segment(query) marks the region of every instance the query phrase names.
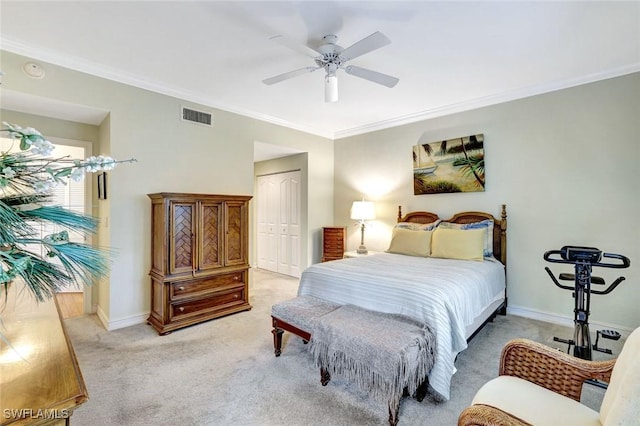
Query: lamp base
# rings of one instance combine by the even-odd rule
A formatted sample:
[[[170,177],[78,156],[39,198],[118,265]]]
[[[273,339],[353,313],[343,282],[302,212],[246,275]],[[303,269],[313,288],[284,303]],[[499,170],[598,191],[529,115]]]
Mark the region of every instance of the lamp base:
[[[368,252],[367,248],[363,245],[360,245],[356,251],[359,254],[368,254]]]

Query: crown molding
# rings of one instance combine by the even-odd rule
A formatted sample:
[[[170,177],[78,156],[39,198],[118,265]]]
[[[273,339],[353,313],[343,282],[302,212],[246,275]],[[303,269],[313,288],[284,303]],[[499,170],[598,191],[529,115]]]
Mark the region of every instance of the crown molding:
[[[484,97],[419,112],[355,128],[334,132],[334,140],[399,126],[480,108],[552,92],[625,75],[640,72],[640,62],[631,65],[575,78],[552,82],[542,85],[538,85],[506,92],[501,94]]]
[[[199,94],[181,89],[170,88],[158,82],[141,78],[97,63],[58,53],[51,50],[31,46],[4,36],[0,48],[7,51],[110,80],[225,111],[295,130],[334,140],[399,126],[498,104],[577,86],[633,73],[640,72],[640,63],[633,64],[583,76],[505,92],[501,94],[478,98],[458,103],[406,115],[357,127],[332,132],[298,124],[262,113],[216,102]]]
[[[0,49],[20,55],[84,73],[157,93],[200,104],[204,106],[229,112],[277,125],[326,138],[333,139],[334,133],[311,127],[305,126],[265,114],[220,103],[196,93],[185,90],[168,87],[164,84],[154,81],[140,78],[134,75],[90,61],[67,55],[62,55],[49,49],[36,47],[8,38],[3,37]]]

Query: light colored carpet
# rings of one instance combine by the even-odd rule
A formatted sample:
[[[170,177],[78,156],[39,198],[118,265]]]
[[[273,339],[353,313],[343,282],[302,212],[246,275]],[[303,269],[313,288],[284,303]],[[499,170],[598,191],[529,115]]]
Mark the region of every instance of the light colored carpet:
[[[160,336],[148,325],[142,324],[110,332],[103,329],[95,316],[85,316],[64,320],[88,388],[90,399],[76,411],[72,418],[73,425],[301,425],[387,425],[387,408],[361,393],[355,387],[334,377],[326,387],[321,386],[319,371],[315,368],[307,346],[297,337],[285,332],[282,355],[277,359],[273,353],[270,312],[273,303],[295,297],[298,279],[254,269],[250,295],[252,310],[221,318]],[[452,379],[451,401],[436,403],[427,397],[421,403],[409,398],[402,399],[399,416],[399,425],[455,425],[460,411],[467,406],[480,386],[497,375],[499,354],[504,343],[513,338],[526,337],[558,348],[552,336],[571,337],[572,329],[509,315],[498,318],[483,329],[456,361],[457,372]],[[601,389],[586,384],[583,403],[598,409],[602,394]],[[618,354],[621,341],[614,347],[605,341]]]

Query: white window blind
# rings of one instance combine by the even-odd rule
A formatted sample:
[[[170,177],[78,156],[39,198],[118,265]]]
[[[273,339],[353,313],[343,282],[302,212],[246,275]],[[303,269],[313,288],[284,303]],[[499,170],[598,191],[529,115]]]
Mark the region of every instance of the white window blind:
[[[58,184],[53,192],[53,197],[49,205],[60,206],[72,210],[81,214],[85,213],[85,180],[77,182],[65,179],[66,185]],[[54,144],[55,148],[52,154],[53,158],[68,157],[70,159],[85,159],[85,148],[76,146],[58,144]],[[39,238],[65,230],[59,226],[48,223],[34,223],[31,225],[40,230]],[[0,138],[0,148],[2,151],[19,152],[19,142],[8,138]],[[66,229],[69,233],[69,239],[74,242],[84,242],[84,236],[81,234],[72,230]],[[29,250],[42,256],[46,255],[44,248],[37,243],[26,248]],[[48,259],[56,263],[56,259]]]

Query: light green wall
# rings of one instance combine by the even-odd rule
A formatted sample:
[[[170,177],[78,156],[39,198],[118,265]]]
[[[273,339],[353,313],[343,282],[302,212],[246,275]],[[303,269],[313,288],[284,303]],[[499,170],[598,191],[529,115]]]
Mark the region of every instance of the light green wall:
[[[369,249],[382,250],[387,248],[398,205],[402,205],[403,211],[421,210],[434,211],[445,219],[457,211],[474,210],[489,211],[498,217],[501,203],[507,204],[508,222],[508,282],[509,304],[513,312],[551,320],[573,319],[573,300],[570,292],[555,287],[544,270],[549,264],[554,272],[571,272],[570,266],[551,265],[543,260],[543,252],[567,245],[593,246],[608,252],[625,254],[633,263],[628,270],[596,268],[593,273],[609,282],[622,275],[628,279],[608,296],[593,296],[591,305],[592,321],[628,329],[640,326],[640,228],[637,223],[640,213],[640,188],[638,181],[640,150],[640,72],[630,75],[511,102],[335,141],[335,225],[350,225],[349,210],[352,201],[364,194],[376,203],[378,219],[366,232],[366,244]],[[485,140],[486,192],[413,196],[411,149],[425,131],[429,142],[484,132]],[[348,248],[356,249],[360,235],[356,227],[349,227]]]
[[[569,292],[555,288],[544,271],[543,252],[567,244],[589,245],[631,257],[633,267],[623,270],[599,269],[595,272],[609,281],[622,274],[628,279],[609,296],[593,296],[592,321],[630,329],[640,324],[637,262],[640,258],[640,228],[634,223],[640,215],[640,189],[637,184],[637,160],[640,156],[640,73],[494,106],[334,141],[308,134],[46,64],[47,76],[42,80],[30,80],[19,70],[27,58],[2,51],[3,83],[0,87],[110,111],[109,117],[99,127],[93,126],[101,152],[121,159],[135,157],[139,162],[119,167],[109,175],[109,199],[98,203],[103,226],[99,239],[117,250],[111,279],[99,288],[99,304],[108,327],[115,328],[143,321],[149,311],[149,288],[150,230],[148,193],[163,191],[253,194],[255,174],[253,160],[254,141],[288,146],[307,153],[307,264],[319,261],[320,227],[330,225],[349,225],[348,248],[353,249],[358,245],[359,233],[348,216],[351,202],[363,196],[376,201],[378,219],[366,232],[366,244],[372,250],[386,249],[399,204],[406,210],[430,210],[446,217],[460,210],[486,210],[498,215],[500,204],[507,204],[509,219],[509,301],[512,311],[545,319],[572,318],[573,301]],[[410,149],[425,131],[432,141],[484,132],[487,182],[486,192],[413,196]],[[215,126],[211,128],[184,123],[178,119],[181,104],[213,111]],[[38,128],[46,134],[55,126],[36,117],[36,123],[18,123]],[[85,139],[77,136],[61,135],[68,138]]]
[[[57,119],[2,109],[0,112],[0,120],[17,124],[23,127],[33,127],[39,131],[48,138],[55,137],[74,140],[92,142],[94,152],[99,149],[99,127],[93,125]]]
[[[112,173],[109,173],[107,180],[107,199],[99,200],[97,196],[97,190],[94,194],[94,199],[97,205],[97,214],[100,219],[100,225],[98,231],[98,240],[100,245],[104,247],[111,247],[111,240],[109,228],[110,197],[109,194],[111,186],[111,179]],[[96,299],[94,295],[94,301],[99,308],[99,314],[105,323],[110,322],[106,313],[110,312],[111,290],[109,277],[100,281]],[[108,114],[99,127],[99,149],[98,153],[110,153],[110,134],[111,126],[110,117]]]
[[[109,174],[109,200],[100,203],[100,215],[109,236],[105,238],[116,253],[110,281],[101,287],[99,305],[108,328],[116,328],[144,321],[149,312],[150,224],[150,204],[146,194],[162,191],[253,195],[254,175],[253,157],[254,141],[283,145],[308,153],[309,163],[308,212],[308,229],[316,229],[331,221],[333,194],[333,142],[327,139],[220,110],[210,108],[41,62],[48,72],[43,80],[29,79],[20,69],[29,58],[2,51],[3,88],[109,111],[109,122],[101,127],[99,133],[104,153],[119,159],[136,158],[139,162],[120,166]],[[208,127],[180,121],[181,105],[213,112],[214,126]]]

